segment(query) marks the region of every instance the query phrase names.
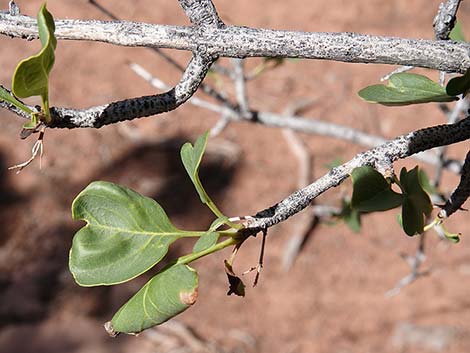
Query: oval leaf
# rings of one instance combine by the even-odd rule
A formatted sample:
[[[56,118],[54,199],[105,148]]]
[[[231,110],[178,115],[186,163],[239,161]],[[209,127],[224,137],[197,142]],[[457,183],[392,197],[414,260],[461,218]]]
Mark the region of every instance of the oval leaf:
[[[355,168],[351,174],[353,182],[353,193],[351,201],[352,208],[358,211],[363,212],[385,211],[401,205],[402,201],[402,196],[392,190],[390,185],[381,174],[371,167],[367,166]]]
[[[401,169],[400,176],[400,183],[404,193],[404,198],[402,212],[403,227],[406,233],[410,236],[422,233],[425,222],[425,217],[431,214],[433,207],[430,199],[428,195],[424,190],[420,182],[419,171],[417,166],[408,172],[405,167]]]
[[[180,153],[183,164],[200,197],[201,201],[205,203],[209,202],[208,197],[199,179],[198,172],[201,161],[206,147],[208,136],[208,132],[207,132],[200,136],[199,136],[194,145],[194,147],[188,142],[183,145]]]
[[[410,201],[407,197],[403,202],[402,211],[402,224],[404,230],[407,235],[412,236],[422,233],[425,224],[425,220],[423,214],[417,207],[414,203]]]
[[[181,237],[187,236],[192,233],[179,230],[173,226],[161,206],[154,200],[143,196],[130,189],[108,182],[100,182],[92,183],[77,196],[72,205],[72,215],[74,219],[85,220],[88,224],[76,233],[70,254],[70,269],[77,283],[83,286],[110,285],[125,282],[145,272],[161,260],[168,251],[169,245]]]
[[[447,94],[445,89],[437,83],[422,75],[409,73],[398,73],[391,76],[387,86],[381,84],[369,86],[358,92],[358,95],[365,100],[372,103],[377,103],[389,106],[397,106],[433,102],[448,102],[458,100],[458,98]]]
[[[135,334],[166,321],[182,312],[196,302],[198,293],[198,279],[197,272],[193,269],[185,265],[174,265],[162,271],[154,277],[148,282],[123,306],[119,310],[112,319],[106,326],[108,331],[113,335],[120,333],[124,333]]]
[[[12,90],[15,95],[20,98],[26,98],[32,96],[40,96],[47,100],[48,90],[48,80],[49,74],[53,66],[55,59],[54,51],[57,45],[57,41],[54,35],[55,27],[54,21],[52,15],[48,12],[44,3],[39,12],[37,18],[40,41],[42,45],[42,49],[38,54],[24,60],[19,63],[14,73],[12,81]]]

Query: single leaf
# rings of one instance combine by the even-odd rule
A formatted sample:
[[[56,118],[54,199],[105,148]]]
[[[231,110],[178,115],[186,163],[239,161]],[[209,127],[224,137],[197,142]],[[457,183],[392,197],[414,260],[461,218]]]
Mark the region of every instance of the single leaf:
[[[54,21],[52,16],[47,10],[45,2],[41,7],[37,17],[40,41],[42,45],[42,49],[39,53],[24,60],[19,63],[14,73],[12,81],[12,90],[15,95],[20,98],[26,98],[32,96],[40,96],[47,100],[48,92],[48,84],[49,74],[53,66],[55,60],[55,56],[54,52],[57,44],[57,41],[54,35],[55,27]]]
[[[470,88],[470,70],[467,70],[465,74],[462,76],[455,77],[449,80],[449,81],[446,87],[446,91],[448,95],[452,95],[456,96],[461,94],[465,94]]]
[[[244,297],[245,295],[245,286],[243,282],[240,277],[236,275],[231,264],[226,260],[224,260],[225,270],[229,283],[229,289],[227,293],[227,295],[235,294],[235,295]]]
[[[196,302],[198,294],[198,276],[196,271],[188,266],[184,265],[174,265],[165,269],[159,273],[148,282],[124,305],[119,310],[112,319],[110,324],[107,325],[109,330],[115,335],[120,332],[131,334],[135,334],[164,322],[184,311]]]
[[[26,106],[12,95],[11,96],[10,92],[0,85],[0,100],[6,101],[6,102],[11,104],[29,114],[33,114],[33,111]]]
[[[351,201],[352,208],[358,211],[363,212],[385,211],[399,206],[402,202],[402,196],[392,190],[390,185],[381,174],[371,167],[367,166],[355,168],[351,175],[353,182],[353,193]]]
[[[201,236],[195,244],[193,248],[193,253],[201,252],[202,251],[206,250],[217,243],[217,241],[219,238],[220,234],[217,232],[207,232]]]
[[[206,204],[208,203],[209,199],[200,181],[198,173],[199,167],[206,147],[208,136],[208,132],[206,132],[197,139],[194,145],[194,147],[188,142],[183,145],[181,149],[181,158],[184,166],[199,195],[202,202]]]
[[[460,41],[465,42],[465,39],[462,26],[460,22],[458,21],[456,21],[453,28],[450,33],[449,36],[450,39],[456,41]]]
[[[402,218],[403,228],[406,234],[410,236],[415,236],[413,235],[419,234],[423,232],[424,225],[425,223],[423,215],[413,202],[412,202],[407,198],[403,201],[402,210]]]
[[[404,198],[402,212],[403,227],[405,231],[405,233],[411,236],[422,233],[425,222],[425,217],[431,214],[433,207],[430,199],[428,195],[424,190],[419,180],[418,167],[416,167],[408,172],[405,167],[401,169],[400,176],[400,184],[404,193]]]
[[[184,144],[181,149],[180,155],[184,166],[199,195],[202,202],[207,205],[210,210],[219,218],[223,218],[225,217],[210,198],[203,187],[198,175],[199,168],[206,146],[209,132],[206,132],[198,138],[193,146],[189,142]],[[230,226],[237,227],[229,222],[227,222]]]
[[[381,84],[369,86],[359,91],[358,95],[365,100],[372,103],[377,103],[389,106],[397,106],[433,102],[449,102],[459,99],[456,97],[447,95],[445,89],[437,83],[422,75],[407,73],[398,73],[391,76],[387,86]]]
[[[70,269],[77,283],[83,286],[111,285],[127,281],[145,272],[161,260],[166,254],[170,245],[179,238],[189,236],[190,232],[180,230],[173,226],[161,206],[154,200],[143,196],[128,188],[108,182],[99,181],[92,183],[77,196],[72,205],[72,219],[86,220],[87,225],[78,231],[75,236],[70,254]]]

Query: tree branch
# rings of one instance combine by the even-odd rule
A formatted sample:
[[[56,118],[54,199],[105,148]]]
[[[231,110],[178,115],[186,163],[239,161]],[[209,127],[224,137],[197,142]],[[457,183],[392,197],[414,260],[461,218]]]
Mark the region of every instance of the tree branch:
[[[55,107],[51,108],[52,123],[48,126],[53,127],[67,128],[88,127],[98,128],[105,125],[112,124],[120,121],[131,120],[136,118],[158,114],[172,110],[182,104],[190,98],[198,88],[210,67],[214,59],[195,54],[189,63],[179,83],[172,89],[164,93],[150,96],[146,96],[135,99],[129,99],[87,109],[80,110],[65,108],[59,108]]]
[[[244,58],[245,57],[283,57],[330,60],[343,62],[406,65],[435,69],[443,71],[464,73],[470,65],[470,47],[468,43],[376,36],[352,33],[328,33],[285,31],[234,26],[224,26],[220,28],[207,27],[203,30],[199,27],[195,27],[156,25],[125,21],[117,22],[73,20],[59,20],[55,20],[57,39],[98,41],[125,46],[136,46],[154,47],[205,52],[213,56]],[[26,16],[13,16],[8,13],[0,13],[0,34],[31,40],[38,37],[36,19]]]
[[[295,115],[286,115],[259,111],[249,110],[242,115],[240,108],[225,99],[220,106],[197,97],[192,97],[189,101],[190,104],[209,110],[222,115],[226,121],[244,121],[261,124],[268,127],[285,128],[299,132],[330,137],[338,139],[367,147],[375,147],[379,145],[384,144],[387,140],[382,137],[372,135],[350,127],[325,121],[311,117],[307,118]],[[439,157],[429,152],[423,152],[413,157],[417,160],[436,166],[442,164],[447,169],[455,173],[460,173],[462,167],[461,163],[453,160],[446,159],[441,161]],[[129,65],[133,71],[148,82],[155,88],[163,90],[169,89],[168,85],[152,75],[138,64],[133,63]]]
[[[445,40],[449,39],[449,35],[454,26],[456,18],[456,14],[458,10],[461,0],[448,0],[445,4],[443,3],[439,4],[439,9],[434,21],[433,25],[436,39],[441,40]]]
[[[337,186],[347,178],[355,168],[367,165],[372,166],[382,172],[390,172],[391,165],[395,161],[432,148],[464,141],[470,138],[470,116],[454,124],[440,125],[426,128],[400,136],[375,148],[359,154],[347,163],[333,169],[327,174],[308,186],[293,193],[283,200],[269,208],[259,212],[245,223],[250,231],[255,232],[272,226],[303,210],[318,196],[333,187]]]
[[[211,0],[178,0],[183,9],[193,25],[198,26],[203,26],[214,27],[219,28],[225,26],[221,20],[218,15],[214,5]]]
[[[447,218],[458,210],[460,210],[462,205],[463,205],[470,195],[470,150],[467,154],[463,165],[461,178],[457,188],[453,191],[451,195],[443,207],[439,215],[442,218]]]

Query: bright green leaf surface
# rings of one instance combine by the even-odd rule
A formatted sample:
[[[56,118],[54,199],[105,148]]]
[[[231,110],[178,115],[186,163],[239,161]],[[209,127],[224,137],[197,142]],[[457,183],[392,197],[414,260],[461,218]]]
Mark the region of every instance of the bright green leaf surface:
[[[77,196],[72,205],[72,215],[74,219],[85,220],[88,224],[75,234],[70,255],[70,269],[77,283],[83,286],[110,285],[124,282],[133,278],[146,271],[160,261],[167,253],[169,245],[181,237],[190,236],[191,233],[179,230],[173,226],[161,206],[152,199],[143,196],[127,188],[108,182],[93,182]]]
[[[446,90],[447,94],[452,95],[458,95],[466,93],[470,88],[470,70],[467,70],[465,74],[462,76],[455,77],[450,80],[449,81],[446,87]]]
[[[188,142],[183,145],[181,149],[181,158],[184,166],[199,195],[202,202],[207,204],[208,200],[207,195],[199,179],[198,172],[201,161],[206,147],[208,136],[208,132],[206,132],[197,139],[194,145],[194,147]]]
[[[449,102],[459,99],[456,97],[447,95],[445,89],[437,83],[422,75],[407,73],[398,73],[391,76],[387,86],[381,84],[369,86],[358,92],[358,95],[365,100],[372,103],[377,103],[389,106],[397,106],[433,102]]]
[[[183,164],[200,197],[201,201],[208,206],[215,215],[220,219],[225,217],[210,198],[203,187],[198,174],[199,168],[206,146],[209,132],[206,132],[198,138],[193,146],[188,142],[183,145],[180,153]],[[228,224],[233,225],[228,222]]]
[[[48,91],[48,80],[49,74],[53,66],[55,59],[54,51],[57,45],[57,41],[54,35],[55,27],[54,21],[52,15],[48,12],[44,3],[39,12],[37,18],[39,31],[39,35],[42,46],[41,51],[37,54],[20,62],[17,67],[13,76],[12,83],[12,90],[17,97],[22,98],[33,96],[40,96],[47,101]]]
[[[31,114],[34,112],[26,106],[9,93],[4,87],[0,86],[0,100],[6,101],[7,102],[28,113]]]
[[[400,173],[400,183],[404,193],[404,198],[402,212],[403,227],[406,233],[410,236],[422,233],[425,222],[425,216],[431,215],[432,209],[432,203],[427,193],[423,189],[419,180],[418,167],[416,167],[408,172],[404,167]]]
[[[114,316],[111,321],[112,328],[115,332],[132,333],[137,333],[166,321],[184,311],[197,300],[198,286],[198,279],[197,272],[193,269],[185,265],[174,265],[162,271],[145,284]]]
[[[195,253],[203,251],[211,247],[216,244],[218,239],[219,239],[220,234],[216,232],[209,232],[202,235],[195,244],[193,248],[193,253]]]
[[[361,212],[385,211],[399,206],[402,202],[402,195],[392,191],[390,185],[381,174],[371,167],[367,166],[354,169],[351,175],[353,182],[353,192],[351,204],[354,209]]]
[[[452,40],[465,42],[465,39],[462,27],[460,22],[458,21],[456,21],[454,27],[450,33],[448,37]]]

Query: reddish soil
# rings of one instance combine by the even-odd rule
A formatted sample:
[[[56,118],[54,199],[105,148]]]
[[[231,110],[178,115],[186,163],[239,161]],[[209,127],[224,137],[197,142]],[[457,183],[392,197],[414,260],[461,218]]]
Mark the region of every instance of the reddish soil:
[[[226,297],[227,285],[222,263],[230,252],[220,253],[195,263],[200,275],[200,296],[195,306],[175,319],[184,323],[213,348],[196,348],[194,339],[184,341],[184,334],[175,334],[188,351],[269,352],[448,352],[470,352],[470,250],[468,213],[459,212],[448,223],[448,229],[463,232],[462,241],[456,246],[439,240],[435,233],[429,233],[424,268],[432,272],[402,290],[398,296],[384,296],[410,269],[398,254],[414,252],[418,241],[403,234],[395,219],[396,211],[365,217],[361,234],[353,234],[345,225],[321,225],[313,231],[290,272],[284,272],[279,264],[298,217],[273,228],[269,233],[264,266],[259,286],[247,289],[246,298]],[[110,288],[79,288],[66,268],[72,236],[82,224],[71,220],[70,205],[77,193],[93,180],[111,180],[133,188],[160,201],[176,225],[186,229],[201,229],[211,223],[210,214],[201,206],[178,160],[178,146],[214,125],[219,116],[187,104],[171,113],[94,130],[50,130],[46,137],[46,153],[41,171],[37,162],[17,176],[6,168],[28,158],[33,140],[20,141],[18,135],[22,120],[1,110],[0,161],[0,353],[24,352],[167,352],[175,335],[159,328],[137,337],[108,338],[101,325],[147,278]],[[402,108],[388,108],[364,103],[355,92],[395,68],[389,66],[294,60],[248,83],[251,107],[281,113],[289,103],[315,98],[315,103],[305,114],[389,137],[446,120],[434,104]],[[203,181],[227,215],[248,215],[268,207],[297,188],[297,163],[279,130],[246,123],[233,123],[217,138],[209,142],[215,146],[208,152],[202,169]],[[215,0],[223,20],[231,24],[310,31],[345,31],[432,39],[432,19],[440,1],[330,0],[327,5],[322,1]],[[60,42],[51,83],[51,100],[55,106],[85,107],[155,92],[147,83],[135,76],[126,63],[137,62],[169,84],[178,81],[178,73],[152,52],[141,48],[121,48],[99,43]],[[176,0],[126,2],[100,1],[124,19],[166,24],[188,23]],[[317,178],[327,171],[326,164],[338,157],[345,161],[363,148],[321,136],[302,135],[314,158],[313,173]],[[8,87],[16,62],[37,50],[39,43],[0,37],[0,82]],[[107,18],[85,1],[49,1],[47,5],[57,18]],[[260,238],[247,242],[237,259],[236,268],[239,272],[256,264]],[[337,206],[341,195],[350,192],[349,183],[320,197],[320,202]],[[40,0],[17,1],[25,14],[34,14],[40,6]],[[442,190],[449,193],[458,181],[457,177],[445,172]],[[470,23],[470,4],[464,1],[458,16],[463,23]],[[216,150],[224,142],[239,151],[235,159]],[[169,254],[171,258],[190,250],[192,244],[179,243]],[[450,148],[451,156],[463,158],[468,142]],[[231,93],[230,84],[209,78],[205,80]],[[169,51],[183,65],[190,54]],[[251,58],[246,65],[251,69],[261,61]],[[416,162],[409,160],[396,166],[413,166]],[[0,0],[1,9],[7,9],[7,0]],[[231,65],[229,60],[221,60],[222,65]],[[426,72],[435,79],[437,72]]]

